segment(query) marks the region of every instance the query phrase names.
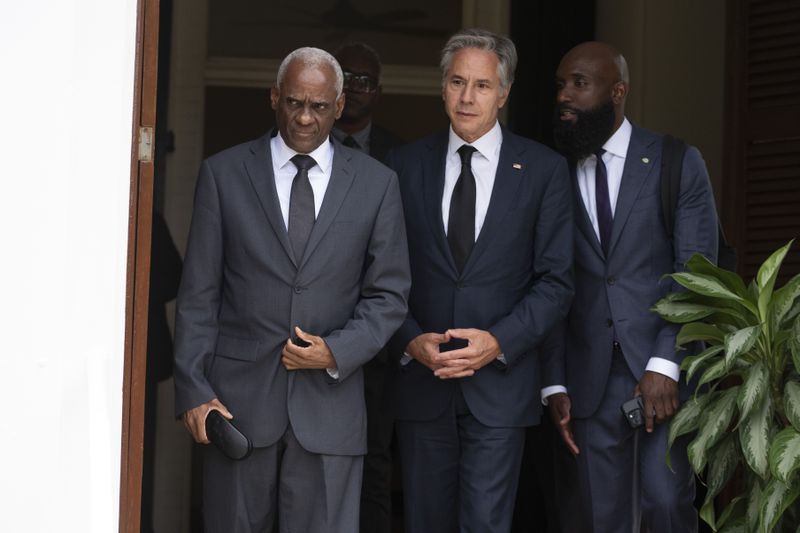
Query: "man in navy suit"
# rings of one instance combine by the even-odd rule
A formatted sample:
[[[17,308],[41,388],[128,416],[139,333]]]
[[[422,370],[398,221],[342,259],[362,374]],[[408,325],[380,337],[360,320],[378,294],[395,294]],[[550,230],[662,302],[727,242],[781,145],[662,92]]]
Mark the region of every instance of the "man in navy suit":
[[[575,296],[560,344],[546,360],[542,395],[549,404],[551,415],[573,457],[567,464],[575,473],[574,477],[557,476],[573,489],[560,500],[574,502],[561,517],[567,531],[627,532],[640,530],[640,520],[646,532],[696,532],[698,518],[693,507],[694,483],[686,452],[686,439],[679,439],[671,449],[671,470],[666,464],[668,421],[679,407],[679,365],[686,352],[675,352],[676,326],[662,320],[648,309],[674,287],[662,275],[684,269],[684,264],[695,251],[715,261],[717,245],[717,218],[707,171],[698,149],[689,147],[684,158],[672,240],[665,231],[660,212],[660,174],[662,137],[631,124],[623,114],[629,86],[625,57],[606,43],[590,42],[579,45],[565,55],[556,73],[557,95],[555,138],[558,146],[571,162],[575,203]],[[645,420],[645,431],[631,429],[620,410],[621,403],[641,395]]]
[[[399,357],[394,383],[394,404],[402,463],[407,530],[415,533],[464,531],[509,532],[510,528],[526,427],[539,422],[539,346],[554,325],[565,317],[573,290],[571,274],[572,248],[572,204],[566,160],[546,147],[515,135],[500,126],[497,117],[510,92],[517,54],[512,41],[483,30],[465,30],[453,36],[443,48],[441,63],[445,109],[451,124],[449,130],[391,152],[387,163],[399,174],[407,228],[412,275],[409,314],[390,344]]]

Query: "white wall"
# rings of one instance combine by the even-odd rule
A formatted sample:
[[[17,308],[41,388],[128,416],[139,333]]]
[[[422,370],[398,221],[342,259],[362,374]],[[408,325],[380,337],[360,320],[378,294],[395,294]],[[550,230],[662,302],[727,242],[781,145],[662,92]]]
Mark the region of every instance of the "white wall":
[[[0,532],[112,532],[118,529],[118,514],[126,261],[136,10],[136,0],[42,0],[35,2],[3,2],[0,12],[0,257],[0,402],[4,413],[0,433]]]

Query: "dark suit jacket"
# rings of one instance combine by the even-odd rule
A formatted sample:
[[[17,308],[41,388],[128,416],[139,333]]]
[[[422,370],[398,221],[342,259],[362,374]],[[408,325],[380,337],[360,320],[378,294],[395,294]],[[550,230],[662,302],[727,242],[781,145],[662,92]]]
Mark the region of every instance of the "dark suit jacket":
[[[572,204],[567,165],[561,156],[541,145],[504,130],[496,178],[485,222],[462,274],[458,274],[446,240],[441,209],[448,133],[435,135],[391,152],[387,163],[399,173],[406,220],[413,281],[409,304],[409,314],[390,344],[398,356],[411,339],[424,332],[443,332],[449,328],[478,328],[490,331],[498,339],[508,365],[496,361],[481,369],[472,377],[456,380],[440,380],[425,366],[413,360],[396,371],[394,408],[399,419],[428,420],[442,414],[459,386],[472,414],[484,425],[496,427],[520,427],[537,423],[540,415],[538,347],[553,325],[565,317],[573,290],[571,273],[572,251]]]
[[[401,139],[391,132],[372,122],[369,139],[369,155],[384,163],[388,154],[391,149],[404,143]]]
[[[217,397],[231,411],[239,428],[258,446],[269,446],[282,436],[289,422],[301,446],[314,453],[356,455],[366,452],[365,417],[361,366],[386,343],[405,315],[410,279],[400,196],[395,173],[371,158],[334,142],[333,172],[302,260],[294,261],[276,193],[268,135],[260,139],[228,149],[204,161],[200,171],[182,281],[178,297],[175,380],[177,414]],[[336,359],[340,379],[334,380],[323,370],[287,371],[281,363],[281,351],[294,325],[324,338]]]
[[[683,162],[680,193],[675,216],[674,243],[665,234],[660,214],[660,196],[661,136],[634,126],[628,150],[615,212],[608,258],[603,253],[582,201],[576,180],[573,173],[575,227],[575,296],[566,324],[566,333],[560,348],[548,354],[544,385],[566,384],[572,403],[572,415],[579,418],[591,416],[597,408],[603,395],[611,364],[613,342],[615,338],[621,345],[626,362],[637,379],[643,375],[648,360],[653,356],[669,359],[679,364],[688,352],[675,352],[675,342],[678,326],[664,321],[648,309],[676,285],[661,279],[664,274],[685,269],[684,264],[694,252],[699,252],[715,262],[717,246],[717,217],[708,174],[699,151],[690,146]]]

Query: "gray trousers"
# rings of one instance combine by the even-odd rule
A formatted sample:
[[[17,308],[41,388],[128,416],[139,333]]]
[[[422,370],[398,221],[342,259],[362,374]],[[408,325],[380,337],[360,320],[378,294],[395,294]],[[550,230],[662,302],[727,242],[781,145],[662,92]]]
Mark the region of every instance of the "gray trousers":
[[[345,456],[323,455],[307,452],[298,442],[290,428],[275,445],[257,449],[244,461],[233,461],[225,457],[212,445],[204,446],[203,477],[203,512],[204,528],[207,533],[329,533],[358,532],[359,502],[362,472],[362,456]]]

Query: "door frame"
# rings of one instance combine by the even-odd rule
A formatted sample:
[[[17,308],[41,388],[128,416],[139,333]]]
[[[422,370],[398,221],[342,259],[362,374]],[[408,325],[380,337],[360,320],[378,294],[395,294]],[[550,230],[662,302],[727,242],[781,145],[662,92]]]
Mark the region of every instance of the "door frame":
[[[128,243],[126,270],[126,294],[121,442],[119,529],[120,533],[140,533],[140,524],[147,338],[154,167],[153,160],[155,141],[156,97],[158,53],[159,0],[137,0],[136,54],[134,78]]]

